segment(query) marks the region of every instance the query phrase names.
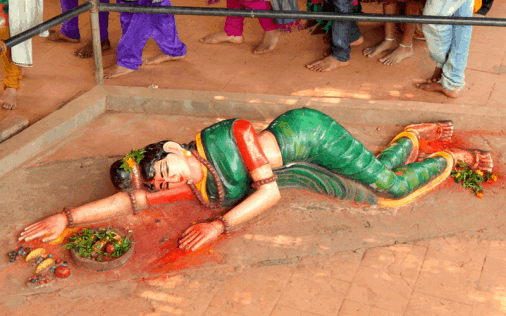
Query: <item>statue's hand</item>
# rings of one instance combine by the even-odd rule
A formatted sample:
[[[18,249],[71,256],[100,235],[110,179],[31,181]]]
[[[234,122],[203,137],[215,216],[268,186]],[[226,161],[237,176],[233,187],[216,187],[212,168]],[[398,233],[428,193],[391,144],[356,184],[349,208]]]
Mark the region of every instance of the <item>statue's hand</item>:
[[[29,226],[25,228],[23,232],[19,235],[21,236],[18,240],[22,240],[29,241],[33,239],[41,237],[46,236],[41,242],[47,242],[55,239],[63,232],[67,225],[67,216],[63,213],[59,213]]]
[[[223,232],[224,228],[222,223],[218,221],[216,221],[209,223],[203,223],[192,226],[188,228],[183,232],[179,241],[179,248],[193,251],[208,243],[209,243],[217,239],[219,235]]]

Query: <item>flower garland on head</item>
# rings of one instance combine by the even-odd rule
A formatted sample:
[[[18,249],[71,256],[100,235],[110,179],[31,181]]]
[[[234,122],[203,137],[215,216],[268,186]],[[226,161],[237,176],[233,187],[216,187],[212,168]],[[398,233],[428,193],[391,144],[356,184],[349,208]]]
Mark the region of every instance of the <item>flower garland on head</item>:
[[[120,168],[126,171],[131,173],[133,170],[132,168],[140,163],[140,162],[144,157],[146,152],[143,148],[138,150],[133,150],[122,159],[122,163],[120,166]]]

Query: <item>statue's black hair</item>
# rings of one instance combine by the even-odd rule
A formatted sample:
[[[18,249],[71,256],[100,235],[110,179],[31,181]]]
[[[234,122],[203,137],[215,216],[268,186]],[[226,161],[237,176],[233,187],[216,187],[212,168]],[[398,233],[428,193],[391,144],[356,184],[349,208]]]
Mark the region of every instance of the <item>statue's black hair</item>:
[[[155,162],[164,159],[169,153],[164,150],[163,145],[170,140],[166,140],[151,144],[143,148],[146,152],[144,158],[140,161],[139,165],[142,178],[147,182],[151,181],[155,175],[155,170],[153,166]],[[122,164],[122,160],[119,160],[114,162],[110,170],[110,175],[114,186],[118,189],[123,191],[128,189],[133,186],[132,182],[131,173],[118,167]],[[188,149],[187,144],[180,144],[183,149]]]

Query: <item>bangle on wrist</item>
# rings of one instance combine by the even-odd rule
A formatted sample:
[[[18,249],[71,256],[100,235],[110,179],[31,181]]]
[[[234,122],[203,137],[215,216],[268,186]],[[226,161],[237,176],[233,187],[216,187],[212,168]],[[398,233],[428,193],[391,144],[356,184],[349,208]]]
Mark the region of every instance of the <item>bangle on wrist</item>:
[[[277,180],[278,176],[274,174],[271,177],[253,182],[251,186],[253,188],[258,188],[264,185],[269,183],[274,182]]]
[[[131,202],[131,206],[133,213],[133,215],[136,215],[141,211],[139,207],[135,196],[135,192],[130,192],[132,191],[128,192],[128,196],[129,196]]]
[[[69,228],[73,228],[75,226],[74,223],[72,216],[70,212],[71,211],[66,208],[63,208],[63,211],[67,218],[67,223],[68,221],[67,225]]]
[[[229,234],[230,230],[230,226],[227,220],[222,216],[217,216],[215,219],[215,220],[220,221],[223,225],[224,229],[222,233],[225,234]]]

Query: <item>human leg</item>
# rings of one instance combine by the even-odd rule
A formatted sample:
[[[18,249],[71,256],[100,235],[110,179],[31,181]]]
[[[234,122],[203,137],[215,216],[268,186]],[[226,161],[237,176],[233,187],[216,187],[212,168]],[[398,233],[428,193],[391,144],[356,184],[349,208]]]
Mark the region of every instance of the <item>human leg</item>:
[[[385,23],[385,38],[381,42],[374,46],[364,49],[363,54],[370,58],[376,57],[380,54],[385,51],[392,50],[398,46],[396,42],[395,23]],[[390,3],[384,3],[383,8],[384,14],[395,15],[396,13],[397,6],[395,2]]]
[[[47,39],[51,41],[66,41],[76,43],[80,41],[80,36],[78,22],[78,17],[75,17],[62,23],[60,31],[51,31]],[[66,12],[78,6],[78,0],[60,0],[61,7],[62,9],[62,13]]]
[[[417,26],[416,24],[407,23],[403,25],[404,29],[399,46],[390,54],[379,60],[386,65],[395,65],[405,59],[413,56],[414,52],[412,47],[415,30]],[[420,10],[419,3],[412,1],[408,1],[406,4],[406,15],[420,15]]]
[[[274,50],[281,34],[278,30],[278,26],[273,19],[267,18],[258,18],[259,22],[261,26],[264,31],[262,42],[257,46],[253,52],[255,54],[263,54]],[[272,9],[271,5],[269,1],[240,1],[241,6],[253,10],[270,10]],[[242,20],[241,22],[241,35],[242,33]]]
[[[337,68],[347,66],[349,63],[351,48],[350,44],[351,34],[351,21],[334,21],[332,25],[331,55],[308,65],[306,67],[313,71],[322,72],[330,71]],[[348,0],[333,0],[337,12],[344,13],[350,13],[352,8],[352,1]]]
[[[17,106],[16,97],[16,92],[20,87],[20,82],[19,82],[22,77],[20,71],[20,67],[12,63],[11,52],[9,48],[6,53],[1,55],[2,62],[3,66],[3,71],[5,78],[2,84],[4,92],[0,98],[0,103],[4,109],[13,110]],[[0,29],[0,40],[5,40],[10,37],[8,25],[4,27]]]
[[[116,51],[117,64],[107,70],[104,77],[108,79],[116,78],[136,70],[142,65],[142,52],[146,43],[152,34],[153,26],[150,18],[150,14],[140,13],[128,13],[120,12],[120,20],[122,28],[122,35]],[[142,5],[142,1],[138,4]]]
[[[244,17],[233,17],[227,16],[225,22],[224,31],[212,34],[201,39],[200,40],[201,43],[208,44],[231,43],[236,44],[243,43],[244,39],[242,35],[243,27]],[[232,9],[242,9],[243,7],[238,0],[227,0],[227,8]]]
[[[465,84],[465,77],[464,72],[466,68],[470,45],[472,32],[472,26],[468,25],[452,25],[452,39],[449,53],[446,61],[443,65],[441,83],[444,89],[451,91],[459,91]],[[473,0],[464,0],[461,5],[452,16],[459,17],[472,17],[473,11]]]
[[[186,45],[181,42],[178,36],[175,19],[173,15],[167,15],[151,15],[151,22],[154,26],[153,31],[151,35],[152,37],[158,45],[163,54],[152,59],[145,64],[158,64],[166,61],[183,59],[186,55]],[[164,6],[170,6],[170,2],[166,0],[160,4]]]
[[[428,45],[431,58],[436,62],[436,67],[433,77],[428,81],[433,81],[441,72],[441,82],[430,82],[418,85],[420,88],[430,91],[440,92],[450,97],[454,98],[458,96],[458,92],[464,85],[464,71],[466,67],[471,35],[472,30],[471,26],[459,26],[459,27],[448,25],[434,25],[428,24],[424,26],[424,32]],[[472,16],[473,0],[454,0],[442,2],[434,0],[428,0],[424,10],[424,15],[452,16],[456,15],[466,17]]]
[[[109,12],[99,12],[99,24],[100,30],[101,48],[102,52],[104,52],[111,49],[111,45],[108,36],[108,26]],[[81,47],[74,52],[74,55],[83,58],[89,58],[93,56],[93,43],[91,39],[87,44]],[[101,3],[109,3],[109,0],[100,0]]]

